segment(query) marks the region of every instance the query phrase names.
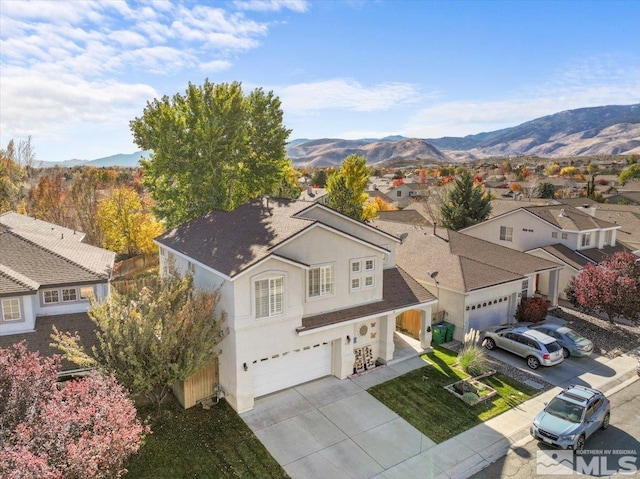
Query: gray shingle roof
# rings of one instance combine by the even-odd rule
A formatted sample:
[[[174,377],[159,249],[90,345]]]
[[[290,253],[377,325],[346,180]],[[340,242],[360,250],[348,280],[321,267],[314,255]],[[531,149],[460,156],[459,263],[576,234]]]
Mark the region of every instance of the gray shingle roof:
[[[263,259],[270,254],[272,248],[288,238],[311,226],[316,221],[293,216],[308,207],[310,203],[270,199],[268,209],[258,200],[245,204],[230,212],[213,210],[171,230],[156,238],[157,242],[181,253],[230,277],[234,276],[251,265]]]
[[[392,268],[383,270],[383,299],[376,302],[336,311],[310,316],[302,319],[302,327],[297,331],[305,331],[374,315],[381,314],[398,309],[414,306],[435,300],[434,296],[430,293],[406,272],[400,268]]]
[[[36,284],[43,286],[56,286],[68,284],[82,284],[99,283],[108,281],[108,277],[97,273],[71,261],[64,257],[48,250],[20,236],[5,226],[0,225],[0,264],[4,266],[3,273],[6,277],[10,276],[14,282],[25,283],[24,278],[28,278],[32,283],[24,285],[32,287]],[[11,287],[8,283],[4,283],[8,290],[0,290],[0,294],[4,294],[10,291]],[[19,272],[19,275],[11,275],[11,271]]]
[[[587,264],[591,262],[589,260],[575,251],[560,243],[552,245],[546,246],[540,248],[556,258],[577,270],[580,270]]]
[[[74,313],[72,314],[45,316],[36,318],[35,332],[0,336],[0,348],[7,348],[14,344],[24,340],[27,344],[27,349],[30,351],[38,352],[43,356],[49,357],[55,354],[61,355],[63,353],[56,348],[49,346],[52,342],[51,336],[54,324],[59,331],[74,334],[77,332],[81,339],[82,345],[88,350],[98,343],[95,333],[96,327],[86,313]],[[78,369],[78,366],[63,359],[61,367],[61,371],[68,371]]]
[[[430,227],[413,226],[407,229],[408,235],[400,246],[396,247],[396,263],[416,279],[426,284],[435,284],[429,273],[438,271],[437,281],[439,285],[458,291],[466,292],[521,279],[526,275],[559,267],[559,264],[483,240],[458,232],[438,228],[435,235]],[[377,221],[373,224],[383,230],[392,231],[397,230],[397,224]]]
[[[616,226],[616,225],[589,215],[567,205],[553,205],[549,206],[541,206],[527,207],[522,208],[549,223],[563,230],[569,230],[582,231],[603,228],[608,228]]]
[[[8,227],[11,231],[35,244],[88,269],[102,276],[109,277],[114,264],[115,254],[107,250],[83,243],[84,234],[64,227],[13,212],[8,212],[0,215],[0,224]]]

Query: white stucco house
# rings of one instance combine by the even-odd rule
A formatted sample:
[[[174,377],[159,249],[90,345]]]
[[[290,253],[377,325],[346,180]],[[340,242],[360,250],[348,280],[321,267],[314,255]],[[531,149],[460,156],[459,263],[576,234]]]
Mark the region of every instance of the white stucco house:
[[[327,375],[343,378],[391,360],[394,354],[395,317],[407,310],[420,310],[423,331],[430,326],[431,310],[436,298],[396,264],[396,248],[401,243],[398,237],[347,217],[321,204],[264,198],[244,205],[231,212],[212,211],[167,232],[156,239],[160,249],[161,273],[172,263],[180,274],[192,273],[196,287],[210,289],[221,288],[220,306],[228,315],[227,326],[230,332],[223,341],[218,362],[219,383],[229,404],[240,412],[253,409],[254,398]],[[423,338],[424,348],[429,346],[430,338]]]
[[[404,240],[396,249],[396,263],[439,299],[432,311],[435,318],[455,324],[454,339],[464,341],[467,334],[473,331],[482,331],[490,326],[513,322],[516,310],[522,298],[534,295],[535,285],[543,279],[551,285],[557,285],[562,265],[550,260],[539,258],[455,231],[429,226],[391,221],[376,220],[373,224],[381,230],[397,232]],[[553,306],[557,306],[557,288],[552,287],[547,298]],[[387,218],[392,217],[394,212],[389,212]]]
[[[49,346],[53,324],[61,331],[93,331],[93,325],[86,313],[90,305],[89,298],[103,299],[108,295],[110,279],[115,257],[114,253],[83,243],[84,234],[64,227],[13,212],[8,212],[0,215],[0,348],[25,339],[29,349],[38,351],[47,356],[55,352]],[[62,366],[72,367],[66,363]]]
[[[563,264],[559,280],[559,297],[566,299],[564,291],[573,276],[583,269],[587,263],[597,264],[617,251],[632,251],[625,245],[617,242],[617,233],[621,226],[595,217],[596,206],[592,204],[576,207],[566,204],[522,207],[493,217],[481,223],[461,230],[465,234],[534,256]],[[548,294],[550,287],[546,277],[540,277],[534,288],[543,294]]]

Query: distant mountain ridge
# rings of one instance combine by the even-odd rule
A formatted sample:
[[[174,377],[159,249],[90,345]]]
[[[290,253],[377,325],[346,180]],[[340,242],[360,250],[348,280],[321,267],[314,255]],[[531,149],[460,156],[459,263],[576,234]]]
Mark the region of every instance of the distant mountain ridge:
[[[408,138],[396,135],[379,139],[367,138],[354,140],[336,139],[294,139],[286,145],[287,153],[295,166],[308,165],[322,167],[339,165],[349,154],[362,154],[371,165],[413,165],[433,163],[455,163],[484,158],[527,155],[554,158],[573,156],[602,155],[640,154],[640,104],[623,106],[615,105],[568,110],[529,121],[513,127],[461,137],[446,137],[430,139]],[[138,166],[140,158],[150,152],[139,151],[131,154],[118,154],[90,161],[70,160],[58,163],[42,162],[44,167],[86,165],[101,167],[119,166],[130,167]]]

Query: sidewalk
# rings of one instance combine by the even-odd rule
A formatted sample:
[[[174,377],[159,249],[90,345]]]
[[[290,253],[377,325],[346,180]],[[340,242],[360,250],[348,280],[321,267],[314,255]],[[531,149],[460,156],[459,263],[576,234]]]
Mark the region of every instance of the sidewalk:
[[[564,388],[558,386],[490,420],[435,446],[424,453],[433,465],[440,468],[442,472],[426,477],[460,479],[466,478],[478,472],[505,455],[510,450],[533,440],[529,433],[529,427],[535,415],[544,407],[544,403],[548,401]],[[579,377],[585,383],[604,392],[608,396],[639,379],[636,371],[637,359],[630,355],[624,354],[606,362],[607,366],[615,370],[615,376],[605,378],[588,373]],[[414,476],[403,475],[401,470],[395,471],[391,468],[377,478],[406,478]]]

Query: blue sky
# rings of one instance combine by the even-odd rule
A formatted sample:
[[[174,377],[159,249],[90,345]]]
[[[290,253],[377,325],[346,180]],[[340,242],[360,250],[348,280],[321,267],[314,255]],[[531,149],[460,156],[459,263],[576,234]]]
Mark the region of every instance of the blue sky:
[[[246,92],[258,87],[274,91],[282,100],[286,126],[293,130],[290,139],[331,137],[344,138],[381,137],[394,134],[425,138],[467,135],[516,125],[538,117],[573,108],[640,103],[640,0],[606,1],[482,1],[237,0],[233,1],[43,1],[1,0],[0,5],[0,148],[31,135],[38,160],[90,159],[136,151],[128,125],[152,98],[184,92],[189,81],[199,85],[207,78],[214,83],[241,81]]]

